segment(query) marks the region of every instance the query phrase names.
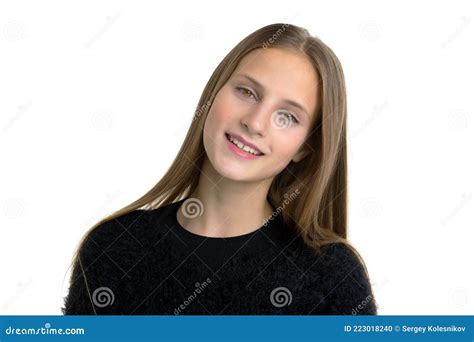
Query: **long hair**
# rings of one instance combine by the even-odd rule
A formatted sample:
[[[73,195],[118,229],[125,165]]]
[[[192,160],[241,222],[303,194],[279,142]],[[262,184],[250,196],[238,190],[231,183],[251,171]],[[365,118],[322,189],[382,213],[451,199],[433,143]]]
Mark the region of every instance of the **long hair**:
[[[184,199],[196,189],[200,176],[201,167],[206,154],[203,143],[203,127],[209,111],[217,93],[230,77],[243,57],[255,49],[282,48],[297,52],[306,56],[311,62],[318,76],[318,86],[314,90],[319,103],[308,135],[304,143],[311,152],[296,163],[292,161],[273,180],[267,195],[267,199],[271,205],[281,211],[283,221],[302,237],[306,245],[318,250],[323,246],[332,243],[341,242],[347,245],[361,261],[367,274],[367,269],[360,254],[347,240],[347,160],[346,137],[346,94],[344,74],[340,63],[333,51],[318,38],[310,35],[306,29],[294,25],[278,23],[260,28],[243,39],[228,53],[213,72],[202,93],[187,134],[177,156],[162,178],[149,191],[132,203],[114,212],[97,223],[83,236],[73,259],[75,267],[80,266],[79,251],[88,234],[101,224],[138,209],[151,210]]]

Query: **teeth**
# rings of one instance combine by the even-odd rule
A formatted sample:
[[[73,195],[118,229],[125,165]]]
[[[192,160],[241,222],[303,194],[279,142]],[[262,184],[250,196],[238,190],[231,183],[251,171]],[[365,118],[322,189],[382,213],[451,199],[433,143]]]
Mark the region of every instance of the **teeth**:
[[[233,143],[241,149],[245,151],[254,155],[259,155],[261,154],[254,149],[250,147],[245,145],[239,141],[228,135],[227,134],[228,139]]]

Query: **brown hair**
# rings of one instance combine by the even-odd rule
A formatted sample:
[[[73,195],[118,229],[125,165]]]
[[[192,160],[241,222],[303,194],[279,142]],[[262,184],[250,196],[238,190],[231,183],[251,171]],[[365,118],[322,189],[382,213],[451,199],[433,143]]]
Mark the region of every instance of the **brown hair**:
[[[256,49],[279,48],[290,49],[306,56],[311,61],[317,74],[319,93],[318,104],[311,128],[304,145],[311,152],[296,163],[292,162],[279,174],[274,178],[267,196],[269,202],[273,207],[281,209],[283,221],[297,232],[308,246],[317,249],[330,243],[341,242],[347,245],[359,258],[368,274],[362,258],[347,240],[347,160],[346,137],[346,95],[344,74],[340,63],[334,52],[318,38],[310,35],[306,29],[294,25],[277,23],[263,27],[252,33],[239,42],[223,59],[212,74],[203,91],[190,127],[177,156],[162,178],[150,190],[137,200],[97,222],[82,239],[73,259],[74,266],[80,265],[79,251],[88,234],[101,224],[137,209],[149,210],[184,199],[196,189],[205,152],[203,141],[203,127],[215,95],[228,80],[244,56]]]

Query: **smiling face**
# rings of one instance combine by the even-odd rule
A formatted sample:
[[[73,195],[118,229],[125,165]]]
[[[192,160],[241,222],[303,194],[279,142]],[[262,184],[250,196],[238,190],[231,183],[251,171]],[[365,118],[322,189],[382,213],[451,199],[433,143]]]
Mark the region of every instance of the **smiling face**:
[[[205,122],[204,131],[204,145],[209,161],[217,172],[224,177],[236,180],[255,181],[272,178],[280,173],[292,160],[296,162],[302,159],[306,152],[311,153],[311,149],[305,148],[304,143],[310,131],[317,105],[318,77],[313,66],[307,57],[287,49],[271,48],[253,50],[242,59],[233,74],[216,95]],[[254,157],[228,141],[227,134],[240,137],[240,141],[244,140],[259,150],[263,155]]]

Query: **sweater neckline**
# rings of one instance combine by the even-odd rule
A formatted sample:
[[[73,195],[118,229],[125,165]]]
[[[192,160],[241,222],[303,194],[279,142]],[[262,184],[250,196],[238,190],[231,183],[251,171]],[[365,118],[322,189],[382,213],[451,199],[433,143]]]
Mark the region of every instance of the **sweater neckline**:
[[[245,246],[245,250],[254,252],[263,250],[269,247],[277,245],[280,242],[288,241],[290,232],[282,221],[281,213],[274,210],[272,217],[254,231],[240,235],[229,237],[212,237],[196,234],[188,230],[181,225],[177,218],[177,213],[182,203],[190,197],[186,197],[183,199],[170,204],[170,219],[175,233],[183,240],[187,243],[195,246],[200,245],[204,245],[208,248],[218,248],[240,249]]]

